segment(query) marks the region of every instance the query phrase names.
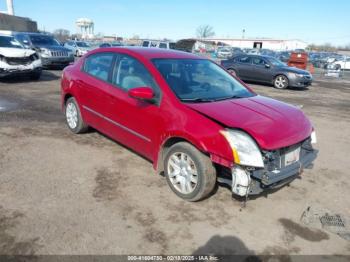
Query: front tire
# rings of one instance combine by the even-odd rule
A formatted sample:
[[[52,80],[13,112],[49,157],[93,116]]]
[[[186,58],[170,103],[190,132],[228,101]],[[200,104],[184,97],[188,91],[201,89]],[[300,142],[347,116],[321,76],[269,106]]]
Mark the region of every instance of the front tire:
[[[172,146],[167,152],[164,160],[165,174],[167,182],[173,192],[182,199],[193,202],[198,201],[208,196],[213,190],[216,183],[216,171],[209,157],[203,154],[190,144],[185,142],[181,142]]]
[[[227,71],[233,76],[237,76],[237,74],[235,70],[231,68],[230,67]]]
[[[65,113],[67,125],[70,130],[74,133],[77,134],[86,132],[88,129],[88,125],[85,124],[83,120],[80,112],[79,107],[74,97],[70,97],[67,101],[65,107]]]
[[[275,88],[278,89],[286,89],[288,87],[289,83],[289,81],[287,77],[283,75],[277,75],[275,78],[273,83]]]

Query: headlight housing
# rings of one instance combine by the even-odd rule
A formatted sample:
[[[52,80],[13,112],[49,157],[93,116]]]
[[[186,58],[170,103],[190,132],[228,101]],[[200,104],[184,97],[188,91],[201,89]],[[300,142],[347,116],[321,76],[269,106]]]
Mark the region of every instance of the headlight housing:
[[[51,54],[50,51],[48,49],[44,48],[40,48],[40,50],[41,56],[45,56],[43,57],[47,56],[45,57],[52,55]]]
[[[238,130],[227,129],[220,132],[226,139],[232,148],[234,160],[236,164],[244,165],[248,166],[257,167],[264,167],[264,164],[261,152],[258,146],[254,140],[246,133],[242,131]]]
[[[302,78],[306,75],[302,74],[296,73],[291,73],[297,78]]]

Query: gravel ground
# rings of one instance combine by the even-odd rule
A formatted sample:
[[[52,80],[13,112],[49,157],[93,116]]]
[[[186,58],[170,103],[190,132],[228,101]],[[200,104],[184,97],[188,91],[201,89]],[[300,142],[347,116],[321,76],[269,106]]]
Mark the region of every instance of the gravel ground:
[[[319,155],[312,170],[306,170],[300,179],[277,191],[250,200],[243,210],[239,201],[232,198],[229,189],[221,187],[207,200],[196,203],[187,203],[176,197],[169,189],[164,178],[155,174],[150,163],[119,144],[94,131],[83,135],[74,135],[68,130],[60,110],[60,71],[45,71],[41,81],[32,82],[27,79],[18,79],[0,82],[0,254],[200,254],[208,253],[225,254],[350,254],[350,242],[332,233],[303,225],[299,220],[303,212],[308,206],[325,208],[350,219],[349,160],[348,156],[350,145],[350,84],[346,82],[324,80],[315,82],[313,86],[305,90],[276,90],[269,86],[250,84],[256,92],[296,105],[302,106],[302,110],[310,117],[317,131]]]

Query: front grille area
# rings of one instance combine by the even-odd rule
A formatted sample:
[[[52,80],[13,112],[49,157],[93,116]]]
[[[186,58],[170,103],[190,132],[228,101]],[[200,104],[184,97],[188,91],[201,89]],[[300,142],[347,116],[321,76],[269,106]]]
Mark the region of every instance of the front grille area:
[[[54,57],[66,57],[68,56],[68,52],[66,51],[51,51],[51,56]]]
[[[291,146],[272,151],[264,151],[263,153],[263,157],[265,166],[268,171],[278,170],[285,167],[284,160],[286,154],[298,148],[299,147],[301,147],[300,155],[300,159],[306,152],[314,150],[313,149],[311,143],[311,139],[309,138],[304,141]]]
[[[27,65],[31,63],[33,61],[31,57],[27,56],[29,57],[6,57],[6,62],[10,65]]]

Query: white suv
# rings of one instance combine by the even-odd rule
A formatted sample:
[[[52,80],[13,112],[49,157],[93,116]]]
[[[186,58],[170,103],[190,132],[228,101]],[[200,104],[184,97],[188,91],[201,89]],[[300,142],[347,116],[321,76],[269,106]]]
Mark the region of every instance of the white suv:
[[[151,47],[167,49],[174,49],[176,43],[167,41],[151,40],[144,40],[142,43],[142,47]]]
[[[330,69],[341,70],[350,70],[350,57],[345,57],[344,59],[340,60],[336,60],[328,64],[328,68]]]
[[[13,75],[25,74],[36,80],[40,78],[42,70],[42,65],[41,60],[39,56],[35,51],[30,49],[26,49],[12,36],[4,35],[0,35],[0,78]]]

